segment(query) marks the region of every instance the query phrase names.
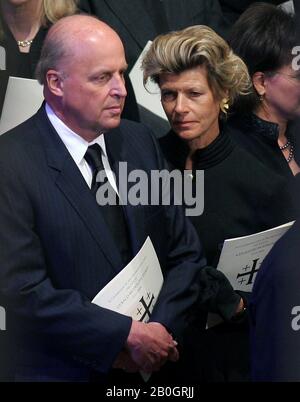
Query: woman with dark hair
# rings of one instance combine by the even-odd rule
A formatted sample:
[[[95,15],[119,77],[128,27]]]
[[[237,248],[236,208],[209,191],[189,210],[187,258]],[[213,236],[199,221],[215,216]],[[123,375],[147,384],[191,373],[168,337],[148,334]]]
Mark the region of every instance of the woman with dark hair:
[[[274,171],[287,179],[291,179],[295,175],[300,172],[300,142],[297,133],[300,127],[297,119],[300,115],[300,72],[296,57],[295,48],[298,44],[295,17],[280,8],[264,3],[257,3],[247,9],[233,27],[229,42],[235,53],[239,55],[247,65],[252,82],[252,87],[249,96],[238,98],[235,104],[236,114],[229,120],[229,126],[235,140],[244,147],[263,163]]]
[[[162,149],[171,166],[182,171],[187,170],[193,171],[190,178],[195,186],[198,179],[197,171],[204,170],[204,210],[201,216],[192,216],[191,219],[203,244],[208,263],[213,266],[217,266],[222,245],[225,239],[253,234],[291,220],[292,216],[284,188],[284,180],[235,143],[226,132],[222,123],[230,106],[238,95],[242,96],[248,93],[250,80],[247,69],[243,61],[233,53],[228,44],[209,27],[198,25],[156,37],[142,62],[145,86],[149,78],[160,87],[162,104],[171,126],[171,131],[160,139]],[[230,324],[205,332],[200,322],[204,315],[199,314],[199,319],[186,338],[187,348],[191,347],[191,354],[187,358],[186,371],[191,381],[242,381],[249,379],[249,360],[247,323],[240,327]]]

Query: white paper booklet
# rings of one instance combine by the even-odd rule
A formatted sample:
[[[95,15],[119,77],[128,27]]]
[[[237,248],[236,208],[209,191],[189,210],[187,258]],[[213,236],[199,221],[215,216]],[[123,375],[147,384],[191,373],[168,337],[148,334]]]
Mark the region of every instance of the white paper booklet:
[[[290,0],[288,1],[286,1],[278,5],[278,7],[282,8],[285,12],[293,14],[295,13],[294,3],[293,0]],[[298,0],[294,0],[295,1],[300,1]]]
[[[160,101],[161,96],[159,86],[149,80],[147,84],[147,88],[149,92],[144,88],[143,81],[143,73],[141,69],[141,65],[142,59],[145,53],[149,48],[152,42],[148,41],[146,45],[132,69],[129,74],[130,80],[131,80],[134,91],[136,97],[137,103],[156,115],[157,116],[167,121],[167,118]]]
[[[44,99],[43,92],[43,86],[39,84],[37,80],[28,79],[16,77],[9,77],[2,113],[0,121],[0,135],[22,123],[33,115],[40,107]]]
[[[130,316],[135,320],[146,322],[149,318],[156,302],[163,284],[163,277],[158,258],[150,238],[148,237],[139,252],[126,267],[107,284],[95,297],[92,302],[102,307]]]
[[[163,276],[158,258],[149,235],[144,244],[138,253],[127,266],[106,285],[95,297],[92,302],[102,307],[130,316],[135,320],[146,322],[149,320],[154,306],[156,302],[163,284]],[[141,372],[143,379],[147,382],[151,375],[143,372]]]
[[[251,293],[256,274],[258,271],[263,260],[269,252],[278,239],[292,226],[294,222],[290,222],[283,225],[261,232],[252,235],[226,240],[223,246],[217,269],[223,272],[229,280],[234,289]]]

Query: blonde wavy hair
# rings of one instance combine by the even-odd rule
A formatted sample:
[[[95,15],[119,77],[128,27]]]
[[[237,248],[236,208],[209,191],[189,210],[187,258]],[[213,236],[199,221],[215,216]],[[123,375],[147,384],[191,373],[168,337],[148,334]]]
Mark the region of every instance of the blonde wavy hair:
[[[144,85],[146,89],[148,78],[159,85],[160,76],[165,73],[178,74],[184,71],[200,66],[205,66],[207,73],[207,77],[208,83],[216,99],[222,99],[225,95],[228,99],[229,106],[233,103],[237,96],[248,94],[251,86],[251,82],[246,65],[237,55],[235,55],[225,40],[223,39],[210,28],[204,25],[195,25],[179,31],[175,31],[156,37],[148,51],[143,58],[142,65]]]
[[[47,26],[53,24],[63,17],[75,14],[78,10],[78,6],[79,0],[42,0],[42,5],[41,26]],[[1,26],[1,20],[0,22],[0,40],[3,36],[3,30]]]
[[[75,14],[78,10],[77,7],[79,0],[43,0],[43,7],[45,15],[45,19],[42,24],[46,24],[49,22],[53,24],[63,17]]]

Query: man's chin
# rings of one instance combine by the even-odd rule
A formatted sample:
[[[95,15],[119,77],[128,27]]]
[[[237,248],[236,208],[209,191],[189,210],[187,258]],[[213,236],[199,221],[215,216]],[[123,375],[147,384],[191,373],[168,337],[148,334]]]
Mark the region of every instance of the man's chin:
[[[108,130],[113,129],[119,126],[121,121],[121,117],[119,114],[118,116],[116,115],[107,121],[105,125],[103,125],[101,126],[105,129],[103,130]]]

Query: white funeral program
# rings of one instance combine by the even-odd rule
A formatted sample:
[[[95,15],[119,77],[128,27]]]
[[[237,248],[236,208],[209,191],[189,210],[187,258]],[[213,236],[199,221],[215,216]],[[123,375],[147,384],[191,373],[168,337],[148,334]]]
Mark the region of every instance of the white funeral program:
[[[141,67],[142,60],[145,54],[149,49],[152,42],[148,41],[146,45],[133,67],[129,74],[130,79],[133,87],[137,102],[140,105],[164,120],[167,120],[167,118],[160,101],[161,97],[159,87],[155,83],[148,79],[147,87],[147,91],[143,84],[143,73]]]
[[[127,266],[108,283],[95,297],[92,302],[100,306],[120,313],[132,317],[134,320],[146,322],[149,320],[151,313],[156,302],[163,284],[163,276],[157,256],[150,237],[147,237],[146,241],[138,253]]]
[[[294,223],[294,221],[277,227],[251,235],[242,237],[229,239],[225,240],[222,250],[217,269],[223,272],[229,280],[234,289],[251,293],[255,278],[262,262],[273,246],[286,232]],[[210,328],[223,322],[222,318],[218,314],[208,313],[207,328]]]
[[[123,314],[131,317],[135,320],[145,322],[149,320],[151,313],[156,302],[163,284],[163,277],[159,261],[149,235],[144,244],[138,253],[126,267],[109,282],[95,297],[92,302],[100,306]],[[151,375],[141,371],[142,378],[147,382]]]
[[[234,289],[242,291],[251,292],[256,275],[262,262],[273,246],[281,236],[285,234],[288,229],[292,226],[294,222],[290,222],[283,225],[261,232],[248,236],[225,240],[222,250],[217,269],[223,272],[229,280]]]
[[[9,77],[2,113],[0,121],[0,135],[22,123],[36,113],[36,112],[40,107],[44,99],[43,92],[43,86],[39,84],[37,80],[14,77]]]

